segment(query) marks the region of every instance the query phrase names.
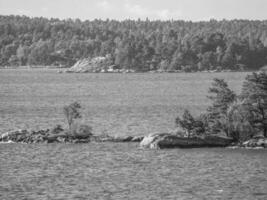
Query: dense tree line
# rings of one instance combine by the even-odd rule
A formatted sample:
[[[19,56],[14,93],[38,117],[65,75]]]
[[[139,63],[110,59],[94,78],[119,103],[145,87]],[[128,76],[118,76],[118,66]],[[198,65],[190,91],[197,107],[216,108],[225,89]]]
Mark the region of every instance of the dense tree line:
[[[223,20],[221,21],[211,20],[207,22],[173,21],[126,20],[124,21],[106,20],[81,21],[78,19],[74,20],[70,19],[65,20],[40,18],[31,18],[24,16],[0,16],[0,66],[35,65],[62,65],[69,66],[79,59],[84,58],[100,56],[111,55],[113,63],[123,68],[132,69],[143,71],[152,70],[163,70],[170,71],[175,70],[194,71],[203,70],[226,69],[238,70],[242,69],[255,70],[267,64],[267,21],[231,20],[232,21]]]
[[[208,96],[212,103],[208,108],[206,112],[197,117],[193,117],[188,110],[185,110],[183,115],[181,117],[177,117],[175,122],[177,126],[187,131],[188,136],[192,136],[204,134],[221,134],[233,137],[234,140],[239,141],[245,140],[255,136],[261,135],[267,138],[267,73],[263,72],[259,73],[253,73],[247,76],[243,84],[241,94],[237,95],[233,91],[229,89],[228,84],[222,79],[215,79],[209,91],[210,96]]]

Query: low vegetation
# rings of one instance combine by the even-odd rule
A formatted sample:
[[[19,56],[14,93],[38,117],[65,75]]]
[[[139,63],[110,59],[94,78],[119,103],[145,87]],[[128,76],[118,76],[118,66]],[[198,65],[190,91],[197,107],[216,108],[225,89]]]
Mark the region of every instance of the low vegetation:
[[[263,72],[255,73],[247,76],[243,84],[241,95],[237,95],[230,89],[225,81],[221,79],[214,79],[212,86],[209,90],[210,96],[208,96],[212,103],[204,114],[196,118],[193,117],[187,109],[182,116],[176,118],[176,125],[186,131],[188,137],[203,134],[214,134],[232,137],[237,142],[246,140],[252,137],[261,135],[262,136],[267,137],[267,74]]]

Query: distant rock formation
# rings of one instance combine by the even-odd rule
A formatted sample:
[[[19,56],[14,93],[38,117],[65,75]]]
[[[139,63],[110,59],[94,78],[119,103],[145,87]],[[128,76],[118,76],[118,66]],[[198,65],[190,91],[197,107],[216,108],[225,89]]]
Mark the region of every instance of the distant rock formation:
[[[84,73],[88,72],[92,73],[97,72],[105,72],[112,71],[114,66],[112,63],[111,57],[110,55],[106,55],[105,57],[84,58],[84,59],[79,60],[70,68],[65,70],[64,72],[71,73]]]

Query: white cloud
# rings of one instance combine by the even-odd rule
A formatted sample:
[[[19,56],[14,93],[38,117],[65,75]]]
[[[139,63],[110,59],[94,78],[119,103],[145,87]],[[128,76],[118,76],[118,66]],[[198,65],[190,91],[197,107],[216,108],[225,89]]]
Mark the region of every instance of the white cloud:
[[[124,5],[124,10],[128,13],[132,15],[137,18],[145,18],[147,17],[151,19],[161,19],[165,20],[170,19],[175,19],[181,17],[181,12],[179,11],[172,11],[168,9],[149,9],[137,4],[131,4],[127,1]]]
[[[111,4],[105,0],[99,2],[97,2],[97,6],[102,9],[106,11],[111,9]]]
[[[165,9],[157,11],[157,15],[161,18],[159,19],[176,19],[181,17],[182,16],[180,11],[171,11],[167,9]]]
[[[17,13],[20,15],[26,15],[31,16],[31,14],[28,10],[24,9],[17,9]]]
[[[44,12],[47,12],[49,10],[48,7],[43,7],[40,9]]]

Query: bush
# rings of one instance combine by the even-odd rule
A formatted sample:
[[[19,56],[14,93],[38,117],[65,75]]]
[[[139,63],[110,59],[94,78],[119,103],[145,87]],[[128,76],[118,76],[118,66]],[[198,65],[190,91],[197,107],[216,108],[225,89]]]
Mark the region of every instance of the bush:
[[[64,106],[63,111],[68,123],[69,129],[71,132],[71,127],[75,119],[81,118],[82,117],[81,115],[81,111],[80,113],[81,106],[78,102],[74,102],[67,106]]]
[[[199,135],[204,133],[205,131],[205,127],[203,122],[199,119],[195,119],[187,109],[184,112],[183,116],[181,118],[179,117],[176,118],[175,123],[177,127],[181,128],[186,131],[186,135],[189,137],[195,135]]]

